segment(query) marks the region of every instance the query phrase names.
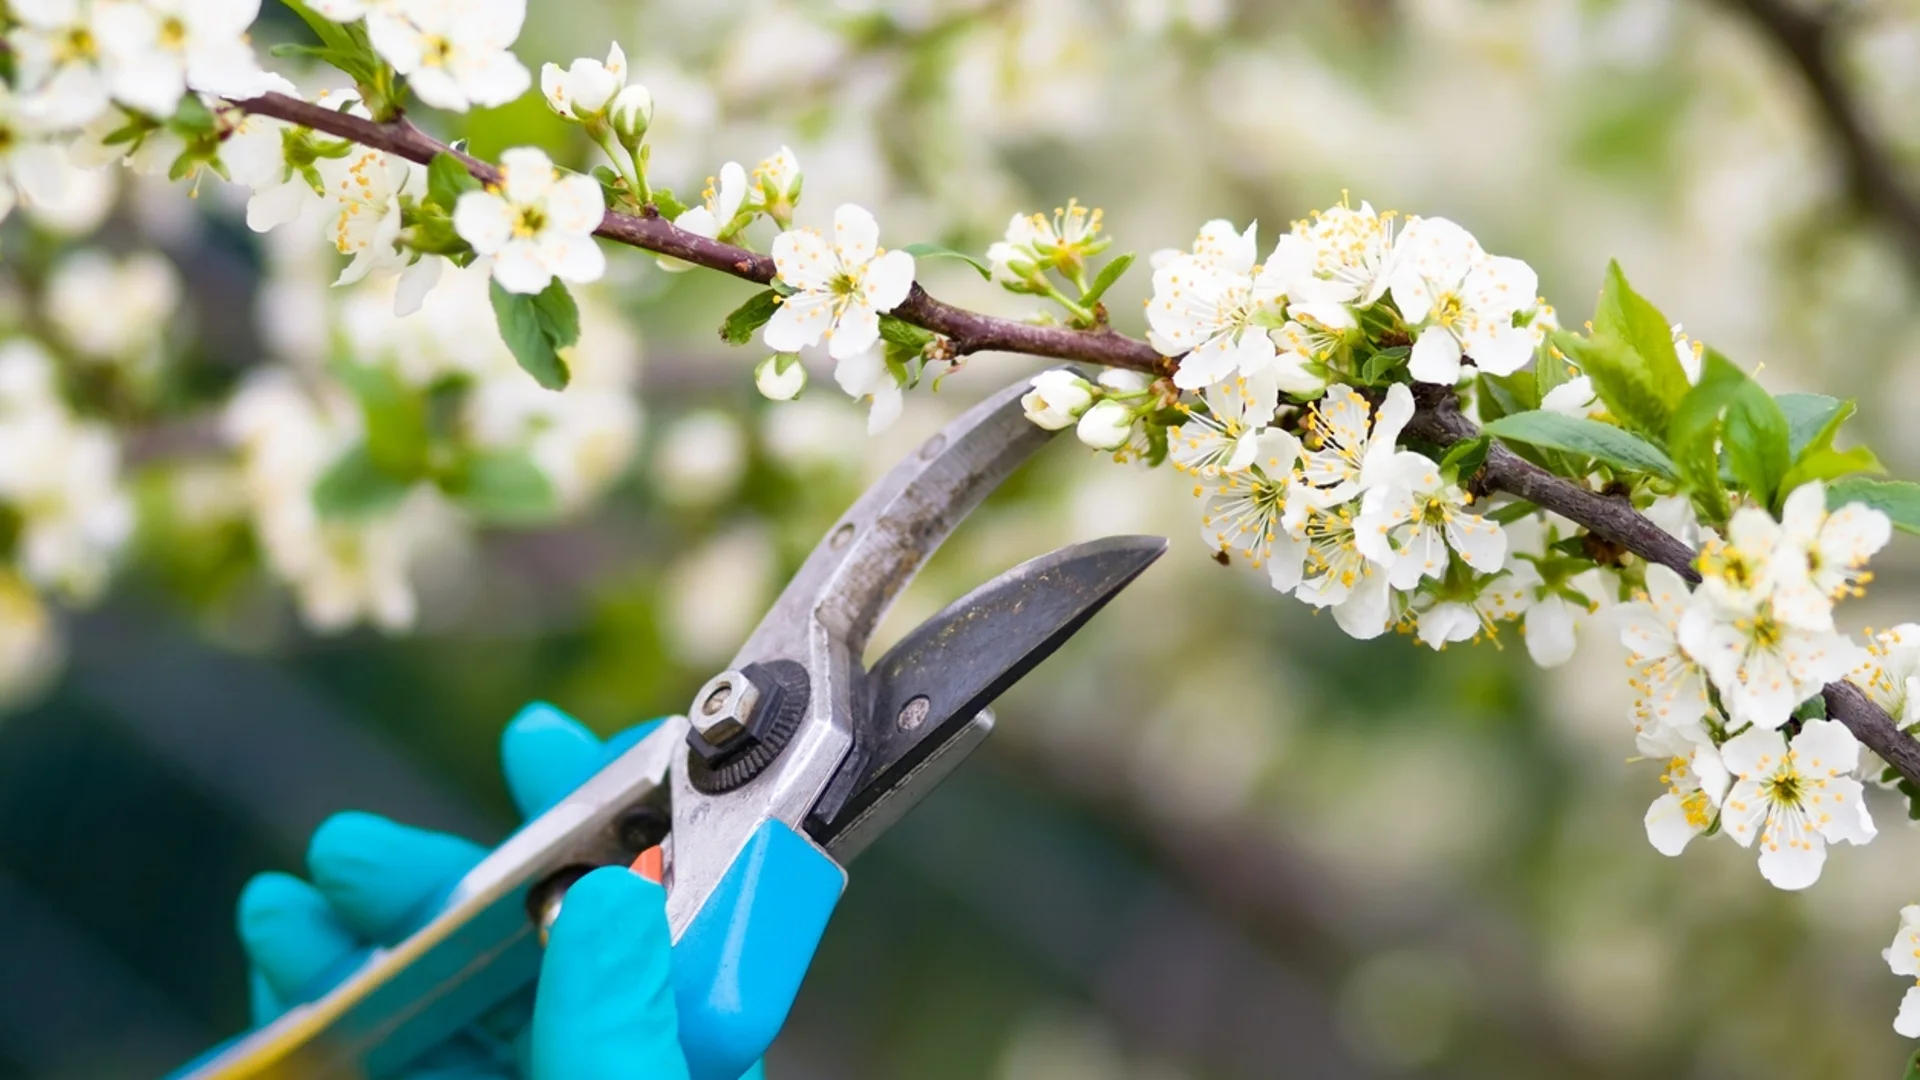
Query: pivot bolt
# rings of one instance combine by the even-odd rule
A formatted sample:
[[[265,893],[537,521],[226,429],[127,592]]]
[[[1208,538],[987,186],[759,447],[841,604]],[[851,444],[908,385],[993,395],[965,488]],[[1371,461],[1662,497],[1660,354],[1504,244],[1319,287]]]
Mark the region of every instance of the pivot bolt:
[[[730,670],[716,676],[703,686],[695,697],[689,718],[693,728],[710,746],[723,751],[732,747],[749,732],[761,697],[760,689],[742,671]]]

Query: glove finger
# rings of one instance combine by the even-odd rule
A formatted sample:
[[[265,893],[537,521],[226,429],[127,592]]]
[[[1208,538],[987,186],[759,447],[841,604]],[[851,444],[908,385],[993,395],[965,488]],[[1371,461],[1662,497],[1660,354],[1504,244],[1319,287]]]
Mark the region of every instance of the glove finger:
[[[268,983],[263,972],[256,966],[249,969],[249,1009],[253,1024],[257,1026],[264,1025],[285,1012],[288,1007]]]
[[[362,958],[364,951],[352,932],[340,921],[329,902],[313,885],[287,874],[273,872],[256,875],[243,890],[238,905],[238,933],[243,946],[276,1006],[306,1000],[337,980]]]
[[[396,943],[429,919],[456,882],[485,856],[485,850],[457,836],[408,827],[369,813],[347,812],[334,815],[315,830],[306,859],[313,881],[337,913],[340,921],[369,944],[388,945]]]
[[[580,723],[552,705],[537,702],[524,707],[502,732],[501,743],[503,770],[510,795],[523,816],[530,819],[545,811],[593,774],[601,762],[603,747],[600,739]]]
[[[617,1080],[642,1074],[652,1080],[688,1080],[687,1065],[678,1045],[678,1021],[670,974],[671,941],[664,909],[665,890],[619,866],[594,870],[568,890],[543,959],[533,1023],[530,1080]]]

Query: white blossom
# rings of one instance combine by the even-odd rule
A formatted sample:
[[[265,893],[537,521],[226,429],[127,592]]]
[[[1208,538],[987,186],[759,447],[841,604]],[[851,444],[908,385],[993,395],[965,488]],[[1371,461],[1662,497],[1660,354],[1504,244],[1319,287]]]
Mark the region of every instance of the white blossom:
[[[1491,636],[1497,633],[1497,624],[1520,617],[1527,609],[1531,567],[1523,563],[1513,572],[1507,572],[1475,584],[1469,597],[1454,596],[1438,598],[1417,612],[1415,628],[1417,639],[1438,651],[1450,643],[1474,640],[1484,633]]]
[[[1285,291],[1277,268],[1256,266],[1255,225],[1238,235],[1215,221],[1196,243],[1196,253],[1173,258],[1153,274],[1153,294],[1147,305],[1150,340],[1164,356],[1182,355],[1173,383],[1180,388],[1197,390],[1239,373],[1251,373],[1274,363],[1277,348],[1267,332],[1278,323]]]
[[[645,85],[634,84],[626,87],[617,94],[608,110],[608,118],[616,139],[630,151],[641,144],[652,124],[654,109],[653,97]]]
[[[1903,729],[1920,722],[1920,624],[1905,623],[1869,636],[1865,646],[1866,658],[1847,678],[1856,684]]]
[[[315,163],[329,201],[328,235],[338,253],[351,257],[334,283],[338,286],[360,281],[377,272],[394,273],[406,264],[407,255],[396,247],[402,225],[401,193],[412,183],[417,183],[407,161],[377,150],[357,146],[343,158],[324,158]]]
[[[1815,589],[1805,588],[1809,560],[1805,549],[1790,541],[1779,525],[1765,510],[1749,506],[1736,511],[1728,521],[1725,539],[1708,539],[1698,560],[1702,579],[1701,592],[1729,613],[1765,612],[1769,617],[1814,631],[1832,628],[1832,601]]]
[[[6,38],[15,56],[15,85],[35,120],[51,129],[78,128],[105,112],[110,98],[110,78],[93,24],[93,0],[12,0],[7,7],[17,23]]]
[[[777,351],[794,352],[827,340],[829,354],[842,363],[867,354],[879,341],[879,314],[891,311],[906,299],[914,278],[914,260],[908,253],[878,248],[878,225],[868,211],[850,204],[837,208],[832,242],[813,229],[787,230],[774,239],[772,253],[781,281],[796,291],[784,298],[763,332],[767,346]],[[880,383],[868,361],[851,378],[866,389],[855,397],[868,396]],[[882,412],[876,396],[876,414]]]
[[[1733,780],[1711,740],[1694,738],[1673,728],[1663,728],[1640,741],[1642,752],[1664,761],[1661,781],[1667,790],[1649,808],[1643,820],[1650,844],[1663,855],[1678,856],[1692,839],[1711,827]]]
[[[857,400],[866,400],[871,402],[867,431],[872,434],[888,428],[898,419],[904,404],[902,387],[891,368],[886,364],[883,351],[876,343],[863,352],[838,361],[834,372],[836,381],[846,393]]]
[[[1369,307],[1384,294],[1388,286],[1387,270],[1394,247],[1394,214],[1379,214],[1366,202],[1357,210],[1343,205],[1316,212],[1311,219],[1294,222],[1291,231],[1280,240],[1273,259],[1283,277],[1290,317],[1306,319],[1329,329],[1348,329],[1357,324],[1351,309]]]
[[[1560,384],[1547,392],[1542,399],[1540,409],[1569,416],[1591,418],[1603,416],[1606,408],[1598,399],[1594,386],[1588,376],[1580,375]]]
[[[322,199],[304,174],[288,163],[285,136],[295,129],[278,119],[238,109],[225,109],[220,116],[227,133],[221,143],[220,160],[232,180],[252,190],[245,215],[250,230],[263,233],[297,219],[306,208]]]
[[[103,52],[114,98],[131,107],[159,117],[170,117],[189,89],[232,98],[252,97],[274,84],[258,64],[247,41],[247,32],[259,12],[259,0],[94,0],[92,26]]]
[[[1851,503],[1830,514],[1826,508],[1826,485],[1816,480],[1794,489],[1784,503],[1781,522],[1782,542],[1795,548],[1804,564],[1804,576],[1797,576],[1792,584],[1809,588],[1818,599],[1808,598],[1811,605],[1863,594],[1861,587],[1872,577],[1864,570],[1870,558],[1890,541],[1892,529],[1887,514],[1860,503]]]
[[[1621,605],[1615,613],[1623,645],[1633,654],[1631,683],[1638,695],[1635,711],[1641,733],[1650,736],[1656,731],[1704,732],[1703,720],[1712,710],[1705,671],[1680,640],[1681,623],[1692,606],[1688,586],[1678,574],[1661,564],[1649,564],[1646,573],[1646,589],[1631,602]]]
[[[1779,618],[1769,604],[1751,612],[1730,611],[1698,593],[1680,621],[1678,639],[1681,647],[1704,667],[1736,723],[1750,723],[1767,730],[1782,726],[1799,703],[1818,692],[1825,683],[1840,679],[1860,665],[1865,652],[1834,632],[1809,630]]]
[[[42,125],[23,114],[20,100],[4,83],[0,83],[0,220],[4,220],[17,202],[33,203],[39,200],[53,198],[66,173],[66,158],[61,148]]]
[[[778,226],[784,229],[789,225],[802,190],[803,174],[797,158],[789,147],[782,146],[777,153],[763,160],[755,166],[751,177],[759,204]]]
[[[720,237],[731,225],[745,202],[750,191],[745,170],[739,163],[730,161],[723,165],[717,180],[710,178],[703,194],[703,203],[686,210],[673,221],[677,227],[710,239]]]
[[[409,87],[425,104],[462,112],[474,106],[493,107],[506,104],[523,94],[531,84],[531,75],[510,50],[524,22],[526,0],[397,0],[392,13],[373,11],[367,21],[369,39],[375,50],[407,79]]]
[[[454,229],[478,251],[493,258],[493,277],[505,291],[530,295],[541,292],[556,278],[571,284],[586,284],[603,276],[607,260],[591,235],[601,222],[605,208],[603,192],[593,179],[557,169],[543,150],[517,147],[502,154],[498,189],[462,193],[453,212]]]
[[[1263,371],[1214,384],[1203,391],[1204,412],[1187,411],[1187,420],[1168,430],[1169,456],[1176,468],[1203,477],[1239,471],[1253,465],[1259,453],[1260,442],[1274,418],[1279,396],[1272,371]]]
[[[1291,434],[1271,428],[1255,439],[1256,458],[1241,469],[1211,473],[1194,490],[1202,499],[1201,536],[1210,549],[1244,558],[1252,568],[1267,570],[1270,584],[1278,591],[1290,591],[1300,586],[1309,551],[1308,537],[1298,525],[1288,525],[1287,514],[1301,446]]]
[[[1091,406],[1094,400],[1094,387],[1070,369],[1051,369],[1032,377],[1030,390],[1022,397],[1023,410],[1030,421],[1047,430],[1060,430],[1073,425]]]
[[[1475,239],[1458,225],[1444,218],[1411,219],[1397,243],[1391,275],[1391,296],[1416,336],[1408,369],[1416,380],[1450,386],[1460,380],[1463,357],[1470,357],[1478,369],[1496,375],[1510,374],[1531,363],[1534,342],[1527,328],[1513,326],[1514,316],[1535,303],[1538,277],[1520,260],[1487,255]]]
[[[1809,720],[1789,743],[1780,732],[1756,726],[1727,741],[1722,748],[1722,762],[1735,779],[1721,810],[1726,833],[1743,846],[1760,845],[1759,867],[1763,876],[1776,887],[1787,890],[1805,889],[1818,879],[1829,842],[1867,843],[1877,834],[1859,784],[1851,775],[1858,765],[1859,743],[1841,723],[1829,720]]]
[[[1307,417],[1307,449],[1303,469],[1306,482],[1318,490],[1316,497],[1329,504],[1352,499],[1374,483],[1396,451],[1396,441],[1415,411],[1412,396],[1406,385],[1390,386],[1377,410],[1360,393],[1343,384],[1336,384],[1313,406]]]
[[[1394,618],[1393,597],[1385,570],[1367,559],[1356,545],[1353,502],[1326,506],[1321,499],[1309,497],[1290,500],[1285,524],[1307,544],[1303,578],[1294,596],[1315,607],[1330,607],[1341,630],[1358,639],[1369,639],[1383,634]]]
[[[1378,482],[1364,493],[1361,513],[1355,524],[1357,546],[1370,560],[1389,570],[1389,583],[1396,589],[1411,590],[1424,578],[1441,578],[1448,568],[1450,548],[1469,566],[1482,573],[1497,573],[1504,564],[1508,541],[1500,525],[1468,510],[1473,498],[1454,483],[1446,482],[1438,465],[1421,454],[1403,451],[1392,456],[1379,471]]]
[[[1916,979],[1916,985],[1907,989],[1893,1025],[1897,1033],[1908,1038],[1920,1038],[1920,905],[1908,905],[1901,908],[1899,925],[1891,945],[1881,953],[1893,973]]]
[[[549,107],[561,116],[578,121],[593,119],[605,113],[621,90],[625,88],[628,72],[625,54],[618,43],[613,42],[604,63],[588,57],[576,58],[566,70],[551,62],[542,65],[541,87]]]

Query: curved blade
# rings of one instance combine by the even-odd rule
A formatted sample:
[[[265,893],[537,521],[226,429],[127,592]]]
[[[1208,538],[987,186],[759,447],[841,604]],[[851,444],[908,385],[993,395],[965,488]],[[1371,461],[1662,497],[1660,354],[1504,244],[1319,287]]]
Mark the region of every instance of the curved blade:
[[[854,749],[815,808],[807,831],[844,861],[850,856],[842,839],[858,827],[862,847],[879,830],[868,827],[884,808],[885,825],[897,820],[959,761],[947,751],[973,747],[989,727],[973,723],[991,702],[1051,654],[1167,549],[1164,537],[1116,536],[1062,548],[1016,567],[950,605],[904,638],[875,665],[869,676],[870,711],[857,722]],[[941,768],[928,767],[938,757]]]

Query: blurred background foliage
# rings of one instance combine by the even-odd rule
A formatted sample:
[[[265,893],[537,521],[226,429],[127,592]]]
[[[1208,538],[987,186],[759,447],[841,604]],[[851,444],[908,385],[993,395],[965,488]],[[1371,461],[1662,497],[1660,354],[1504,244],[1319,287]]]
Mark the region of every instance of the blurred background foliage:
[[[1878,957],[1900,904],[1920,899],[1920,837],[1888,802],[1872,849],[1838,849],[1811,893],[1773,891],[1731,844],[1664,859],[1640,835],[1656,782],[1633,754],[1618,646],[1590,625],[1574,664],[1543,674],[1512,641],[1433,654],[1405,639],[1359,644],[1206,555],[1185,483],[1057,446],[969,522],[895,611],[888,639],[987,576],[1063,542],[1126,530],[1172,535],[1171,556],[1002,703],[1000,731],[966,771],[864,858],[770,1070],[776,1080],[1352,1077],[1893,1077],[1909,1048],[1889,1028],[1899,989]],[[983,249],[1013,213],[1080,201],[1104,207],[1120,251],[1182,246],[1207,217],[1259,218],[1265,235],[1342,196],[1463,222],[1495,250],[1527,259],[1570,324],[1586,318],[1607,256],[1691,332],[1786,389],[1858,397],[1870,439],[1897,475],[1920,476],[1920,335],[1917,318],[1920,12],[1910,0],[1857,0],[1830,11],[1765,0],[536,0],[517,51],[532,64],[624,46],[656,99],[654,170],[685,193],[730,158],[750,163],[789,143],[807,170],[804,221],[851,200],[875,210],[889,239]],[[748,373],[758,353],[722,351],[713,330],[745,291],[713,274],[668,274],[628,251],[589,300],[625,318],[644,435],[604,499],[557,525],[478,531],[417,568],[421,616],[411,634],[306,632],[230,497],[232,458],[210,417],[243,374],[335,325],[324,284],[248,234],[222,184],[185,190],[122,173],[93,246],[163,252],[186,284],[153,378],[122,415],[140,508],[138,540],[104,603],[62,616],[65,657],[0,720],[0,1077],[154,1076],[244,1024],[245,981],[230,908],[251,872],[300,866],[306,835],[329,811],[356,806],[488,840],[512,826],[495,756],[497,729],[524,701],[549,699],[606,733],[678,708],[731,651],[798,560],[861,487],[973,398],[1033,370],[1030,361],[982,355],[874,439],[823,370],[797,404],[759,400]],[[589,150],[532,95],[500,111],[418,119],[484,156],[529,142],[585,167]],[[1,323],[40,328],[48,268],[75,243],[53,213],[5,226]],[[1920,548],[1897,540],[1856,620],[1882,627],[1920,612]],[[942,298],[1006,314],[1024,308],[951,263],[923,262],[922,277]],[[1116,290],[1122,327],[1147,284],[1139,273]],[[299,32],[269,4],[260,39]]]

